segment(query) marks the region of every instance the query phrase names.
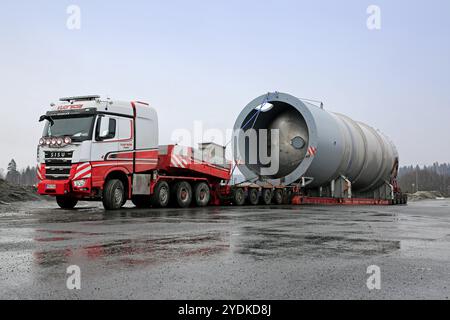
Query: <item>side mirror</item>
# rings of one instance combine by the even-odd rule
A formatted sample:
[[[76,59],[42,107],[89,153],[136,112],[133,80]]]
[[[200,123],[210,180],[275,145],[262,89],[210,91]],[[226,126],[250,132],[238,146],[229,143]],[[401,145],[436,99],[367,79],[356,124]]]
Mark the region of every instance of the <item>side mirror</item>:
[[[54,123],[53,119],[50,116],[44,115],[43,115],[39,118],[39,122],[44,122],[42,121],[48,120],[51,126],[55,125],[54,124]]]

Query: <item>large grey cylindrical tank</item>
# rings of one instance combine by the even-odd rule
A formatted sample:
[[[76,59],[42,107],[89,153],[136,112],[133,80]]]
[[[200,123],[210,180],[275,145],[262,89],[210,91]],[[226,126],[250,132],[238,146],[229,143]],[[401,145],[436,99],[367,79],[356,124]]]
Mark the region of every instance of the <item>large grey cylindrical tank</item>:
[[[236,160],[240,164],[239,169],[247,179],[258,179],[267,181],[275,185],[283,184],[287,185],[297,182],[303,177],[314,178],[308,187],[318,187],[327,185],[333,180],[342,176],[351,181],[353,190],[360,192],[371,191],[394,178],[397,174],[398,164],[398,153],[392,142],[382,133],[363,123],[357,122],[343,115],[329,112],[319,107],[290,95],[276,92],[258,97],[247,105],[238,117],[235,124],[235,132],[246,132],[251,128],[255,129],[258,139],[266,139],[269,149],[279,150],[279,169],[275,174],[263,175],[261,170],[269,166],[266,162],[260,161],[259,156],[256,162],[248,162],[249,144],[248,140],[236,139],[234,149]],[[271,141],[270,134],[260,135],[260,129],[279,129],[279,140]],[[271,108],[261,107],[264,103]]]

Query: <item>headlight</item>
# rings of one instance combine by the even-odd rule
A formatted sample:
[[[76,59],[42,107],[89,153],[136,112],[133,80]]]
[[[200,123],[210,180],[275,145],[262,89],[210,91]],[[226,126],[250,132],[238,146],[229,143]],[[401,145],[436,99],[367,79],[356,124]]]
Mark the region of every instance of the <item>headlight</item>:
[[[78,188],[84,187],[86,184],[86,180],[82,179],[84,180],[78,180],[73,182],[74,186]]]
[[[61,146],[63,143],[64,142],[62,138],[57,138],[57,142],[56,140],[57,145]]]
[[[39,141],[39,146],[43,146],[45,143],[45,139],[43,138],[42,137]]]
[[[51,140],[51,144],[54,145],[56,145],[57,141],[57,139],[56,138],[52,138]]]
[[[45,139],[45,144],[49,146],[51,143],[51,139]]]
[[[65,137],[64,139],[64,143],[67,144],[71,144],[72,141],[70,137]]]

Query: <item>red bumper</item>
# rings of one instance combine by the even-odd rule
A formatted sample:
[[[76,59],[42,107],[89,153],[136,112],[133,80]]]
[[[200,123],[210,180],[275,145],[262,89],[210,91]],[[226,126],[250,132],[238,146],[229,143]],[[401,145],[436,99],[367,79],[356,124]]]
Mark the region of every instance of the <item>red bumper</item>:
[[[90,163],[81,163],[79,164],[73,164],[71,167],[69,177],[65,180],[56,180],[46,179],[46,165],[42,164],[38,167],[37,174],[39,181],[37,188],[40,195],[51,195],[56,196],[69,195],[78,198],[89,197],[92,193],[92,169]],[[84,185],[77,187],[74,183],[74,181],[85,181]]]
[[[65,195],[70,193],[71,191],[70,186],[70,182],[68,181],[56,181],[44,180],[39,183],[38,184],[38,193],[42,195]]]
[[[86,179],[86,184],[82,187],[78,188],[74,186],[70,180],[44,180],[38,183],[37,190],[38,188],[38,194],[43,195],[54,195],[52,196],[69,195],[80,198],[83,197],[90,196],[92,191],[91,186],[91,179]]]

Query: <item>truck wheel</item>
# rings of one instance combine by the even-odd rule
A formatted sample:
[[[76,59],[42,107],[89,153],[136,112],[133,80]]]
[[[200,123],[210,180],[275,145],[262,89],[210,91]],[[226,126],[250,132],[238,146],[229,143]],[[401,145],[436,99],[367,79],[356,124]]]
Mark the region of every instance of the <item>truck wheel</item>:
[[[57,196],[56,199],[56,201],[60,208],[65,209],[74,209],[78,201],[77,199],[68,197],[61,196]]]
[[[234,190],[233,201],[236,206],[240,206],[244,205],[245,201],[245,194],[243,189],[242,188],[238,188]]]
[[[152,200],[150,196],[144,196],[140,195],[142,196],[134,196],[132,199],[132,203],[138,208],[148,208],[151,206],[152,202]]]
[[[283,190],[281,189],[276,189],[274,193],[274,200],[275,204],[279,205],[283,204]]]
[[[210,200],[210,190],[208,185],[204,182],[199,182],[195,187],[194,194],[195,202],[198,207],[206,207],[208,204]]]
[[[250,188],[248,194],[248,200],[249,204],[253,205],[257,205],[259,201],[259,197],[258,190],[254,188]]]
[[[261,200],[263,205],[270,205],[272,200],[272,190],[270,189],[263,189],[262,191],[262,195]]]
[[[159,182],[158,182],[154,189],[154,192],[152,196],[152,205],[158,208],[164,208],[168,206],[170,198],[170,189],[169,184],[165,181],[161,181]]]
[[[112,179],[107,181],[104,187],[103,191],[103,195],[102,199],[105,210],[114,210],[118,209],[122,207],[124,203],[125,193],[125,189],[123,184],[121,180],[116,179]]]
[[[174,185],[174,192],[176,203],[180,208],[185,208],[189,207],[192,201],[192,190],[191,186],[188,182],[182,181],[183,182],[179,182]]]

